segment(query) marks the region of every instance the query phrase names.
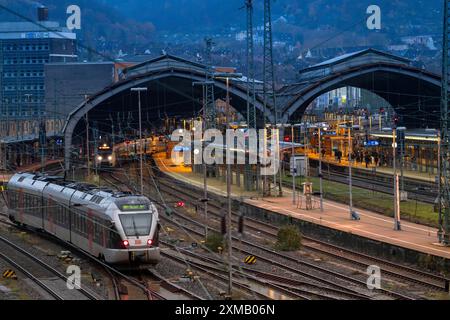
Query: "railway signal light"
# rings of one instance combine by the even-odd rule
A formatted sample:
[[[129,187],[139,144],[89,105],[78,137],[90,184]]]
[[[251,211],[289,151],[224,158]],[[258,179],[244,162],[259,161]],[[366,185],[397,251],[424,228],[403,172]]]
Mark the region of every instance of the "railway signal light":
[[[178,201],[175,206],[176,208],[180,208],[185,207],[185,202],[181,201]]]
[[[222,235],[225,235],[227,232],[227,228],[226,219],[224,215],[221,219],[221,231]]]

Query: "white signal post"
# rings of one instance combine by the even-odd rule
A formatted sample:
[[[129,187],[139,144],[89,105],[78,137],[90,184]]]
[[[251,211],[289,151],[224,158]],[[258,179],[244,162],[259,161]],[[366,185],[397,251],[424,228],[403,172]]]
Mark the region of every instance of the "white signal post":
[[[396,128],[393,128],[393,141],[392,145],[393,151],[393,161],[394,183],[394,230],[399,231],[401,230],[400,213],[400,204],[399,183],[399,177],[397,172],[396,159],[397,144],[396,140],[397,130]]]

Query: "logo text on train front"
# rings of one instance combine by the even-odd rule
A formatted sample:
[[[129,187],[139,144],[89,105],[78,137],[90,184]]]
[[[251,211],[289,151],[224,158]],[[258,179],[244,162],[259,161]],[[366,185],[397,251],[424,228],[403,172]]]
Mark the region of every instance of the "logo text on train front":
[[[277,173],[280,167],[279,150],[279,129],[271,129],[269,137],[267,130],[262,129],[258,130],[254,129],[243,130],[239,129],[227,129],[225,138],[219,129],[209,129],[203,132],[201,122],[195,120],[194,127],[190,130],[177,129],[173,132],[171,138],[172,142],[179,142],[173,149],[171,153],[172,162],[177,165],[185,164],[188,165],[199,165],[204,163],[208,165],[223,164],[255,165],[259,163],[261,166],[261,175],[273,175]]]

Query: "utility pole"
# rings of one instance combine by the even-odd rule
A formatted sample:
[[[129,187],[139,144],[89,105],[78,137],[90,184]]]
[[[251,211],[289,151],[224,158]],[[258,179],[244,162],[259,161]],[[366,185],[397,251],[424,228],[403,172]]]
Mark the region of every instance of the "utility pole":
[[[254,45],[253,22],[253,0],[245,0],[245,2],[247,13],[247,66],[247,124],[249,129],[251,128],[256,129],[257,124],[256,117],[256,106],[255,108],[256,101],[255,84],[254,53]]]
[[[227,155],[226,159],[227,165],[227,210],[227,215],[228,219],[227,223],[228,227],[228,265],[229,263],[228,269],[229,273],[228,294],[231,300],[232,294],[232,217],[231,194],[231,177],[232,179],[231,171],[231,167],[230,160]],[[226,114],[227,122],[227,128],[230,129],[230,122],[229,111],[230,107],[229,84],[229,78],[226,78],[226,83],[227,89],[226,100],[227,110]]]
[[[254,44],[253,21],[253,0],[245,0],[246,11],[247,15],[247,36],[246,40],[247,48],[247,129],[257,129],[256,102],[255,77],[254,54]],[[247,178],[246,180],[245,187],[248,191],[252,189],[252,187],[249,180],[253,181],[252,176],[252,167],[250,164],[246,164],[245,167],[246,172],[245,174]],[[257,185],[256,189],[259,190],[259,185],[258,168],[256,169],[257,181]]]
[[[205,53],[206,61],[205,82],[193,82],[193,86],[199,85],[202,86],[203,110],[203,117],[202,126],[203,132],[210,128],[216,128],[215,118],[216,119],[215,99],[214,90],[214,74],[212,64],[212,47],[214,43],[210,37],[205,39],[206,48]],[[207,222],[208,218],[208,192],[207,177],[208,169],[207,165],[203,160],[203,188],[204,193],[202,201],[204,205],[205,227],[205,241],[208,236],[208,226]],[[206,141],[202,142],[206,144]]]
[[[297,169],[295,163],[295,157],[294,138],[294,126],[295,125],[291,124],[291,159],[292,165],[291,163],[292,169],[292,183],[293,195],[292,202],[293,200],[293,205],[296,205],[296,171]]]
[[[203,119],[202,123],[203,131],[204,133],[208,128],[208,117],[206,99],[206,87],[211,84],[214,85],[214,81],[206,81],[204,82],[193,82],[193,86],[199,85],[202,86],[203,108]],[[204,203],[204,211],[205,221],[208,222],[208,196],[207,173],[207,164],[203,160],[203,180],[204,198],[200,201]],[[208,225],[209,224],[205,223],[205,241],[208,236]],[[205,146],[203,145],[203,151]],[[203,142],[206,143],[206,141]]]
[[[144,87],[145,88],[131,88],[132,93],[133,92],[138,92],[138,98],[139,118],[139,132],[140,152],[140,194],[142,195],[144,194],[143,173],[143,151],[142,130],[142,124],[141,103],[141,92],[147,92],[148,89]]]
[[[90,155],[89,138],[89,118],[88,116],[89,112],[86,112],[86,118],[85,116],[86,122],[86,147],[87,165],[87,175],[89,179],[90,173]]]
[[[263,85],[264,107],[264,129],[266,129],[266,119],[267,107],[270,103],[273,107],[275,127],[276,127],[278,120],[278,110],[276,102],[275,81],[274,69],[273,54],[272,20],[271,19],[271,0],[264,0],[264,43],[263,76]],[[279,190],[279,196],[283,195],[281,180],[282,178],[280,173]],[[267,178],[265,175],[264,182],[264,192],[267,192]],[[274,184],[277,185],[277,178],[278,174],[274,174]],[[274,128],[271,128],[271,136],[273,133]]]
[[[121,121],[119,112],[117,112],[117,121],[119,128],[119,135],[120,139],[123,139],[124,137],[122,130]]]
[[[214,82],[214,72],[212,64],[212,48],[214,44],[212,38],[205,38],[206,48],[206,65],[207,63],[206,70],[205,88],[206,96],[205,94],[206,118],[207,128],[214,128],[216,127],[215,123],[216,117],[215,101]]]
[[[93,129],[92,127],[94,142],[94,157],[95,173],[96,179],[98,175],[98,166],[96,162],[97,161],[98,161],[97,157],[98,151],[98,130],[97,121],[94,121],[93,124]]]
[[[442,73],[441,104],[440,139],[441,143],[440,148],[440,172],[439,217],[439,229],[438,234],[439,242],[446,246],[450,245],[450,207],[449,160],[450,150],[449,131],[450,127],[448,109],[448,105],[450,98],[448,87],[449,83],[450,61],[449,45],[450,27],[450,0],[444,0],[444,11],[443,46]]]
[[[322,148],[321,139],[322,141],[321,133],[322,129],[320,125],[319,126],[318,132],[319,146],[319,175],[320,195],[320,209],[322,213],[323,211],[323,187],[322,168]]]
[[[113,147],[115,144],[115,133],[114,135],[115,130],[114,121],[112,116],[110,113],[109,118],[110,116],[111,126],[111,143]]]

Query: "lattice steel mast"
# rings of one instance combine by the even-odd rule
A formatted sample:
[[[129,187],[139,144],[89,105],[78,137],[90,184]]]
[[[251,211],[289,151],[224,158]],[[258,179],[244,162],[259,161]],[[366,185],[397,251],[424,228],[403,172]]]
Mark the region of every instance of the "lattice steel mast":
[[[266,113],[268,104],[272,105],[275,125],[278,123],[278,110],[276,102],[275,89],[275,80],[273,56],[273,41],[272,30],[271,7],[271,0],[264,0],[264,44],[263,77],[264,115],[264,124],[266,124]],[[280,180],[279,187],[279,196],[282,196],[282,186]],[[264,182],[264,192],[266,192],[267,185],[265,177]],[[274,183],[277,184],[277,173],[274,177]],[[269,136],[269,142],[271,137]]]
[[[254,45],[253,22],[253,0],[245,0],[245,2],[247,13],[247,78],[247,120],[248,128],[256,128],[257,124],[256,113],[256,106],[255,108],[256,100],[255,85],[254,50]]]
[[[450,60],[449,46],[450,28],[450,0],[444,0],[444,17],[443,40],[442,78],[441,101],[440,142],[440,164],[439,173],[440,177],[439,204],[439,230],[438,232],[439,242],[445,245],[450,245],[450,223],[449,219],[450,211],[450,189],[449,180],[450,176],[449,169],[450,143],[449,139],[450,135],[448,131],[450,127],[448,110],[448,106],[450,99],[448,87],[449,83],[449,74],[450,68],[449,64]]]
[[[205,38],[206,48],[206,56],[205,54],[207,70],[206,75],[205,96],[205,100],[204,105],[206,108],[205,112],[206,118],[205,129],[210,128],[216,128],[216,121],[215,123],[216,115],[215,101],[214,84],[211,83],[214,81],[214,71],[212,65],[212,48],[214,44],[212,38]]]

